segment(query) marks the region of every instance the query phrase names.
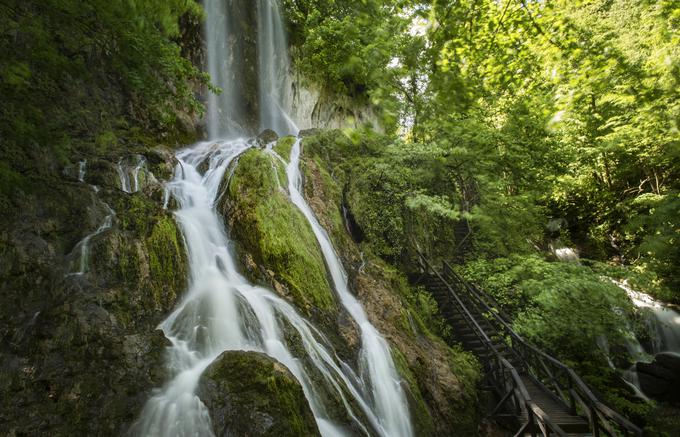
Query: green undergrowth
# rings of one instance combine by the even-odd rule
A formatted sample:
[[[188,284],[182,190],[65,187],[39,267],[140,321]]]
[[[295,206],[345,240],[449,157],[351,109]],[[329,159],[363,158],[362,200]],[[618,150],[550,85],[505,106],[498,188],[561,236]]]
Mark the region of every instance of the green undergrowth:
[[[326,311],[336,308],[332,290],[327,278],[325,265],[311,228],[303,216],[289,200],[278,184],[276,178],[281,166],[277,160],[261,151],[253,149],[243,154],[227,188],[227,201],[222,203],[222,208],[229,218],[232,232],[245,251],[253,255],[257,264],[272,272],[275,280],[285,285],[295,303],[309,313],[314,308]]]
[[[463,274],[495,297],[514,320],[513,328],[528,340],[556,357],[572,368],[614,408],[639,423],[644,423],[653,409],[652,405],[641,402],[621,380],[620,372],[610,368],[607,357],[597,344],[604,338],[609,346],[609,358],[624,368],[630,365],[631,357],[626,353],[625,342],[638,329],[645,330],[637,326],[632,305],[623,289],[613,283],[608,273],[616,270],[595,263],[596,268],[574,263],[550,262],[538,256],[513,255],[507,258],[497,258],[492,260],[480,259],[470,262],[460,269]]]

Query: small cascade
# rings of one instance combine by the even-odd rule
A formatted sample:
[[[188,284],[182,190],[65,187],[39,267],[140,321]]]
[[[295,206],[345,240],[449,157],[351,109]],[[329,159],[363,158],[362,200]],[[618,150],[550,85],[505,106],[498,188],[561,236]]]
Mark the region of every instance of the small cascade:
[[[655,354],[662,352],[671,352],[680,353],[680,312],[678,308],[663,303],[658,301],[646,294],[632,289],[626,281],[616,282],[621,288],[625,290],[631,300],[641,313],[644,318],[648,330],[650,335],[651,343],[648,347],[648,353]]]
[[[643,350],[647,355],[652,355],[664,352],[680,353],[680,312],[677,308],[658,301],[649,295],[632,289],[626,280],[613,282],[626,291],[628,296],[635,306],[643,319],[648,332],[650,341],[646,342],[644,347],[636,340],[638,345],[637,348]]]
[[[560,261],[565,262],[569,262],[578,263],[580,260],[579,256],[576,250],[571,248],[565,247],[561,247],[563,248],[558,248],[553,251],[556,258]]]
[[[676,308],[658,301],[646,294],[632,289],[626,280],[621,281],[613,280],[614,283],[624,290],[637,309],[645,324],[650,341],[639,341],[635,336],[631,328],[627,326],[627,332],[630,332],[626,344],[629,354],[634,359],[634,364],[624,372],[624,378],[628,384],[632,386],[639,397],[648,400],[648,398],[642,389],[641,379],[638,370],[640,366],[650,366],[659,355],[680,355],[680,311]]]
[[[78,179],[79,181],[84,183],[85,182],[85,178],[87,161],[88,160],[84,160],[79,162],[78,171]]]
[[[347,275],[326,231],[320,224],[301,193],[302,183],[299,167],[300,155],[300,140],[297,140],[292,149],[287,171],[291,200],[300,210],[309,222],[321,248],[332,279],[333,284],[342,304],[360,328],[362,342],[361,355],[361,375],[364,385],[371,388],[372,402],[376,409],[385,436],[409,436],[413,434],[407,401],[401,387],[400,378],[392,359],[389,345],[369,321],[361,304],[349,290]]]
[[[134,156],[120,160],[116,167],[120,182],[121,190],[127,193],[135,193],[140,190],[139,177],[141,171],[146,165],[146,159],[140,155],[134,155]]]
[[[77,262],[78,269],[74,272],[69,273],[68,276],[79,276],[84,274],[89,270],[90,250],[90,244],[92,240],[112,227],[113,219],[115,213],[107,203],[101,202],[107,213],[102,223],[95,231],[88,235],[78,242],[73,251],[79,252],[78,263]]]

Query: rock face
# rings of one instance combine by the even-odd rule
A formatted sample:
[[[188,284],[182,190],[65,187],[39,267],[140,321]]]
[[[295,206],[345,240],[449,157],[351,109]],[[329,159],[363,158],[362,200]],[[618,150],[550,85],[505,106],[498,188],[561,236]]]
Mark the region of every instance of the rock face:
[[[287,368],[263,354],[253,352],[232,351],[224,353],[209,366],[202,376],[199,385],[198,395],[209,410],[215,434],[219,437],[236,436],[314,436],[320,435],[312,413],[300,385]]]
[[[671,353],[660,353],[655,356],[654,362],[650,363],[637,362],[636,366],[641,388],[644,393],[654,399],[667,402],[680,403],[680,355]]]
[[[381,130],[380,123],[370,104],[360,102],[347,96],[333,94],[325,91],[315,84],[308,81],[293,69],[290,74],[288,82],[290,86],[286,100],[290,116],[300,130],[307,130],[313,128],[331,129],[356,128],[367,125],[376,130]]]
[[[121,190],[117,167],[123,156],[91,157],[79,173],[79,163],[73,162],[65,171],[22,182],[15,187],[16,195],[2,200],[12,204],[0,218],[0,430],[11,435],[119,435],[125,432],[146,400],[151,389],[161,384],[165,377],[162,357],[167,341],[155,327],[174,306],[186,282],[186,255],[182,240],[171,213],[162,208],[163,187],[151,174],[152,170],[165,175],[173,166],[171,150],[142,151],[148,166],[140,175],[136,193],[127,193]]]

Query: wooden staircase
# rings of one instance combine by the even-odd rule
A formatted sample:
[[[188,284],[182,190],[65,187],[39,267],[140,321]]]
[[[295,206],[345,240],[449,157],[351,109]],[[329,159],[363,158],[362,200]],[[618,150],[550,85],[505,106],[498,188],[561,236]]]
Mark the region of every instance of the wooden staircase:
[[[527,342],[511,329],[507,317],[493,297],[463,279],[445,262],[441,271],[435,270],[427,259],[419,253],[425,273],[419,281],[432,295],[437,302],[442,315],[452,328],[455,337],[463,347],[476,355],[484,367],[488,385],[494,393],[497,403],[490,415],[517,428],[516,436],[612,436],[642,436],[642,431],[628,420],[599,401],[581,379],[567,366]]]

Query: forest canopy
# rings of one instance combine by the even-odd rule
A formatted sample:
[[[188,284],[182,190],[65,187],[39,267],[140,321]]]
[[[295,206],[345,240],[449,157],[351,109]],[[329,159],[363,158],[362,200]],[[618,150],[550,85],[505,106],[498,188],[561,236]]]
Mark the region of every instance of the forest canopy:
[[[675,290],[671,297],[679,301],[680,227],[680,6],[672,1],[605,0],[544,2],[521,0],[493,1],[332,1],[287,0],[292,37],[300,68],[332,91],[351,92],[379,106],[386,131],[400,134],[402,146],[383,150],[377,160],[385,179],[400,183],[400,207],[385,197],[386,210],[398,217],[418,205],[432,212],[432,221],[441,219],[441,207],[450,209],[449,217],[465,216],[476,229],[476,255],[491,257],[530,252],[547,243],[548,222],[560,223],[556,244],[577,246],[586,258],[618,261],[655,277],[656,284]],[[407,232],[402,218],[386,219],[385,235]],[[386,254],[395,255],[402,250],[386,236],[379,244]]]

